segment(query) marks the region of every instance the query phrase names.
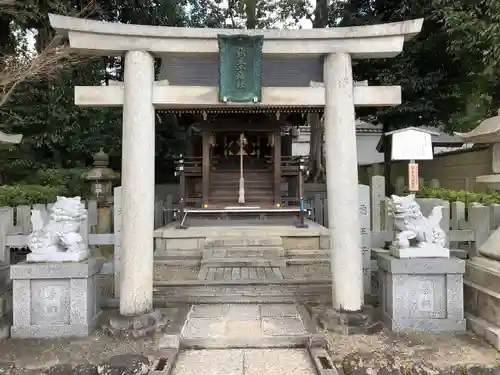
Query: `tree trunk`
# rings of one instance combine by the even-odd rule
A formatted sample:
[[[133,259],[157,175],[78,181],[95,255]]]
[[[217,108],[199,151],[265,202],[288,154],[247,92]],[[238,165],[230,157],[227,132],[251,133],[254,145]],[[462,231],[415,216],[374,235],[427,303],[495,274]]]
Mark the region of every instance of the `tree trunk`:
[[[246,24],[246,28],[249,29],[255,29],[257,24],[257,13],[256,15],[257,7],[257,0],[245,0],[245,4]]]
[[[320,117],[318,113],[309,113],[307,117],[307,122],[310,127],[310,141],[309,164],[309,170],[310,174],[309,177],[312,182],[324,182],[326,177],[325,168],[325,159],[323,143],[324,139],[323,135],[324,131],[323,121]]]
[[[325,168],[326,164],[324,149],[324,129],[323,122],[318,113],[308,113],[307,117],[310,128],[310,141],[309,164],[309,180],[312,182],[325,182],[326,174]],[[328,0],[317,0],[314,15],[313,28],[325,28],[328,24]]]
[[[386,190],[386,196],[389,196],[394,193],[394,189],[391,183],[391,158],[392,140],[392,136],[384,136],[383,142],[384,152],[384,175],[386,182],[385,186]],[[383,127],[383,134],[387,133],[387,132],[391,131],[390,125],[384,122]]]

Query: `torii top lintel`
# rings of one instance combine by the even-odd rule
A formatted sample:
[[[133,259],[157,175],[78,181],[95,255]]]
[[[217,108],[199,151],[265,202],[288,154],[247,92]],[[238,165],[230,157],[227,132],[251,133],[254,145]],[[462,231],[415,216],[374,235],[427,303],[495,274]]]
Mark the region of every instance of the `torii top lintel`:
[[[283,29],[261,30],[247,30],[167,27],[124,24],[106,22],[49,14],[51,26],[60,34],[68,36],[71,48],[86,54],[94,55],[115,56],[133,50],[148,51],[159,56],[163,54],[213,54],[218,53],[217,35],[221,34],[232,35],[236,34],[255,35],[264,35],[263,55],[289,55],[290,57],[308,55],[321,55],[338,52],[350,53],[353,58],[383,58],[394,57],[402,51],[404,42],[412,38],[420,32],[424,19],[419,19],[400,22],[367,26],[298,30]]]

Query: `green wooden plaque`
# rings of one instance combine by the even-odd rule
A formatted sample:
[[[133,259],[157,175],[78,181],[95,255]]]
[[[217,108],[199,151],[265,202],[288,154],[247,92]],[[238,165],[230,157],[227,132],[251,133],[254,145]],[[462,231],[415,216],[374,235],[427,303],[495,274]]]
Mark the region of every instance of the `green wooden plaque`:
[[[261,102],[262,97],[261,80],[261,70],[263,39],[262,35],[253,36],[243,35],[218,35],[219,55],[220,59],[219,70],[219,100],[222,102]]]

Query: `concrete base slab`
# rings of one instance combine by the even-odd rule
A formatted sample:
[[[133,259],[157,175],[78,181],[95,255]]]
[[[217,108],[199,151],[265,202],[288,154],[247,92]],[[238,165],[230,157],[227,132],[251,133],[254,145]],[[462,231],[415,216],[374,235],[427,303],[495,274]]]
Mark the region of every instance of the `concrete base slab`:
[[[268,305],[250,304],[211,304],[209,305],[196,305],[192,307],[182,331],[181,340],[181,347],[196,348],[242,348],[255,347],[259,348],[280,347],[303,347],[307,346],[312,335],[316,333],[316,329],[312,325],[306,310],[294,304],[284,305],[272,304]]]
[[[173,371],[173,375],[191,375],[206,374],[229,375],[261,375],[265,374],[282,375],[312,375],[316,373],[313,365],[308,353],[305,349],[274,349],[270,350],[260,349],[246,349],[242,350],[235,349],[231,350],[187,350],[179,353],[177,362]]]
[[[220,226],[220,221],[216,220],[202,220],[198,225],[194,225],[186,229],[178,229],[178,224],[174,222],[155,230],[154,235],[155,238],[211,238],[226,237],[261,236],[264,231],[268,237],[294,237],[327,236],[329,235],[328,229],[310,220],[305,220],[309,228],[297,228],[292,225],[246,225],[242,223],[238,226]]]

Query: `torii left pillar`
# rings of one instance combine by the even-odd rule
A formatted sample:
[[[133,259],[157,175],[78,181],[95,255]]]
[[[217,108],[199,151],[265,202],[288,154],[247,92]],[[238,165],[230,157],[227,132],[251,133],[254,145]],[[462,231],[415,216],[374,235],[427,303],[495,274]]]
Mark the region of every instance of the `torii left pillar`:
[[[116,334],[129,333],[136,337],[145,334],[163,324],[165,318],[159,313],[153,311],[153,250],[155,175],[154,171],[155,155],[155,110],[153,104],[154,70],[154,58],[150,53],[143,51],[130,51],[125,54],[123,119],[122,140],[122,220],[120,290],[120,318],[110,320],[110,324]]]

